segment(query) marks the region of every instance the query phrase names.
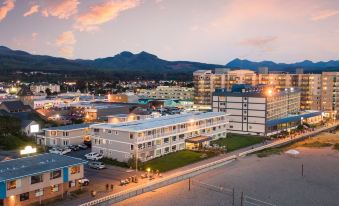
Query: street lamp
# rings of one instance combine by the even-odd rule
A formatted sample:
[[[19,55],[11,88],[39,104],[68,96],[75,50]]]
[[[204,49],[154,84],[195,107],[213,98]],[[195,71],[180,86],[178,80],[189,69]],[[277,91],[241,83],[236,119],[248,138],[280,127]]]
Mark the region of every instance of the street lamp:
[[[37,152],[37,149],[32,147],[33,146],[27,146],[22,150],[20,150],[20,155],[28,155],[29,157],[29,154],[32,154]]]

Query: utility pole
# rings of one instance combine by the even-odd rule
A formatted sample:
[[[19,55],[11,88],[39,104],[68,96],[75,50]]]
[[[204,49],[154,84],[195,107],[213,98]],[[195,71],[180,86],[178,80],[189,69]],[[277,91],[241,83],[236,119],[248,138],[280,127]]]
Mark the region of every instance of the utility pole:
[[[241,194],[241,206],[243,206],[243,191]]]
[[[189,192],[191,189],[191,179],[189,177]]]
[[[302,172],[302,176],[304,176],[304,165],[302,163],[302,169],[301,167],[302,171],[300,172]]]

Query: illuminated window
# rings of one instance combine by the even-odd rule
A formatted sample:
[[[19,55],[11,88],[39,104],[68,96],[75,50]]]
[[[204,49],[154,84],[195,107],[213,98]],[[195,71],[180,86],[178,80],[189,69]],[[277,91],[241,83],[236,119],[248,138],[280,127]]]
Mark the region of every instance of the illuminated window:
[[[10,180],[12,181],[8,181],[7,184],[7,190],[16,189],[17,187],[17,180]]]
[[[74,166],[70,168],[70,173],[73,174],[80,173],[80,166],[78,165],[79,166]]]
[[[52,186],[51,187],[51,191],[54,192],[58,192],[59,190],[59,185],[54,185]]]
[[[39,189],[35,190],[35,195],[36,197],[43,196],[44,191],[42,190],[44,189]]]

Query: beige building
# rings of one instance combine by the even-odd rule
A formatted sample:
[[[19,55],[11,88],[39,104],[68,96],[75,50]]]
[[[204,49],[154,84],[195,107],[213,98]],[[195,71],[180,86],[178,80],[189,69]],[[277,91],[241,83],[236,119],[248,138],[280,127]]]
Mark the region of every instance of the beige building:
[[[153,89],[139,89],[138,91],[138,95],[142,97],[152,98],[157,99],[170,99],[189,100],[193,100],[194,88],[185,87],[175,86],[158,86],[157,88]]]
[[[91,140],[90,135],[90,131],[89,126],[92,124],[71,124],[73,125],[69,125],[57,127],[43,128],[44,134],[42,135],[38,135],[37,138],[37,143],[41,145],[50,146],[54,146],[65,147],[65,146],[82,144],[85,142],[90,142]]]
[[[322,75],[322,98],[321,102],[322,106],[321,107],[323,111],[324,111],[326,116],[330,117],[335,118],[338,116],[339,106],[339,72],[323,72]]]
[[[95,124],[90,126],[92,134],[92,151],[104,155],[102,156],[127,162],[131,157],[135,156],[142,161],[146,161],[166,154],[187,148],[198,148],[209,144],[211,140],[226,136],[227,115],[223,112],[209,112],[201,113],[196,112],[184,114],[165,116],[156,118],[116,124]]]
[[[258,74],[253,71],[247,70],[236,70],[232,71],[225,69],[216,69],[214,73],[212,70],[199,70],[193,73],[194,87],[194,104],[198,107],[208,108],[211,103],[211,95],[216,88],[231,90],[232,86],[236,84],[247,84],[252,86],[261,85],[269,85],[277,89],[294,88],[300,88],[300,110],[324,110],[326,114],[334,114],[336,110],[337,112],[339,107],[337,102],[339,89],[336,89],[338,84],[337,82],[338,72],[324,72],[321,74],[306,74],[300,73],[296,74],[292,74],[280,72],[270,73],[263,72]]]
[[[46,153],[33,156],[10,160],[0,162],[0,204],[6,206],[15,206],[19,205],[23,206],[28,205],[37,205],[41,204],[48,205],[49,202],[58,198],[62,198],[65,193],[80,189],[80,186],[78,182],[79,179],[83,178],[84,174],[84,165],[86,161],[76,158],[54,154]]]

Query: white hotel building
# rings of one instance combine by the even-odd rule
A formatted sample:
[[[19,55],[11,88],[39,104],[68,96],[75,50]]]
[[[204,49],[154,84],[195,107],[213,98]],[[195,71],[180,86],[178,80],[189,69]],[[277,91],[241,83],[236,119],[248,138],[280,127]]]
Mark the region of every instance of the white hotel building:
[[[208,145],[211,140],[226,136],[226,130],[228,122],[227,114],[223,112],[207,112],[203,113],[195,112],[194,113],[166,116],[153,119],[148,119],[125,123],[111,124],[107,123],[91,125],[92,151],[102,154],[106,157],[122,161],[126,161],[135,155],[142,161],[146,161],[166,154],[187,148],[192,149]]]
[[[255,87],[248,85],[240,84],[238,85],[233,85],[232,91],[228,91],[225,89],[217,89],[213,94],[213,104],[212,102],[213,111],[218,112],[225,112],[229,114],[229,120],[228,131],[234,133],[254,135],[268,136],[292,129],[305,122],[312,124],[316,123],[322,120],[322,112],[313,110],[304,111],[300,111],[300,90],[292,88],[280,89],[274,89],[269,86],[259,86]]]

